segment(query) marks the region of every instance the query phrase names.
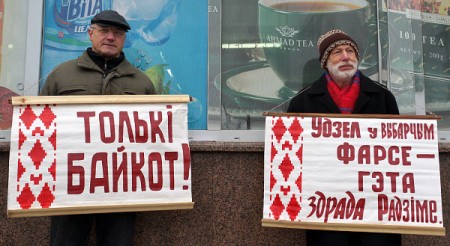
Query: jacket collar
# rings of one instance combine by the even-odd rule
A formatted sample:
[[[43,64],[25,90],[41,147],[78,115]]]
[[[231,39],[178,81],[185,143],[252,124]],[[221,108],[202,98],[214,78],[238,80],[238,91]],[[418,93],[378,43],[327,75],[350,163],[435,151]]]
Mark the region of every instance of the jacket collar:
[[[321,96],[320,102],[333,113],[340,113],[340,112],[330,95],[327,88],[327,81],[324,73],[319,79],[310,86],[309,94],[319,96]],[[367,82],[371,79],[368,78],[360,72],[360,93],[355,104],[354,109],[352,113],[359,113],[362,108],[369,100],[368,94],[375,93],[379,93],[379,88],[377,84]]]
[[[89,56],[94,62],[97,66],[103,70],[105,74],[108,74],[111,70],[119,65],[125,58],[124,54],[122,51],[119,56],[109,59],[104,58],[103,56],[93,51],[92,48],[87,48],[87,52]]]
[[[78,58],[77,65],[77,66],[92,70],[95,70],[106,74],[94,61],[89,55],[87,50]],[[136,74],[133,66],[125,58],[111,70],[117,72],[120,76]]]
[[[320,79],[311,85],[310,94],[318,94],[316,95],[324,94],[328,93],[327,86],[327,82],[325,77],[325,73],[319,78]],[[365,76],[365,75],[360,72],[360,80],[361,82],[360,87],[362,92],[372,93],[376,93],[380,91],[377,85],[372,83],[367,83],[366,81],[370,79]]]

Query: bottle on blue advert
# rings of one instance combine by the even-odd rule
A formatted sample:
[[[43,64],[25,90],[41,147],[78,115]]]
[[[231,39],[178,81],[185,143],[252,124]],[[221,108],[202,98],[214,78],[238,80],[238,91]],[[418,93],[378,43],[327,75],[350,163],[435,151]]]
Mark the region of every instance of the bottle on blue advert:
[[[170,38],[174,32],[177,23],[181,0],[113,0],[110,7],[123,15],[130,24],[132,28],[127,35],[125,46],[126,49],[138,40],[142,40],[146,44],[152,46],[160,46],[165,44]]]
[[[45,18],[44,23],[45,27],[44,36],[44,45],[50,47],[62,50],[71,50],[75,51],[79,50],[83,50],[91,45],[87,32],[90,24],[90,20],[98,13],[104,10],[111,9],[111,0],[45,0]]]

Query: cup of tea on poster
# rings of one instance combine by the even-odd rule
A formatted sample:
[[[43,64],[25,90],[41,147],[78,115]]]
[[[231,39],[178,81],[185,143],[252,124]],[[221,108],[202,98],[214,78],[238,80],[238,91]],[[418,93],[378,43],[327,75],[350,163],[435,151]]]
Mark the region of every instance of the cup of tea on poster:
[[[264,53],[267,61],[274,72],[284,83],[284,97],[293,96],[296,92],[309,85],[323,74],[325,70],[320,67],[319,56],[317,41],[321,35],[332,29],[341,29],[353,38],[360,48],[360,52],[364,50],[368,33],[370,6],[366,0],[259,0],[258,4],[259,12],[258,20],[260,40],[264,49]]]

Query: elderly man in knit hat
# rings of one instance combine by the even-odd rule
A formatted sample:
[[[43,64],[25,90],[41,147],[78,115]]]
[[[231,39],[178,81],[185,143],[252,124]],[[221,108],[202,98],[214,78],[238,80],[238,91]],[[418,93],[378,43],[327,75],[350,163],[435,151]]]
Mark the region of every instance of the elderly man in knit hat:
[[[314,113],[332,113],[355,114],[399,114],[397,103],[392,93],[384,86],[363,75],[358,69],[359,59],[360,59],[358,44],[342,30],[334,29],[322,35],[319,39],[317,45],[319,50],[321,67],[325,69],[325,73],[316,81],[310,86],[303,89],[295,96],[291,100],[288,108],[288,112]]]
[[[125,18],[115,11],[111,10],[105,10],[95,15],[91,20],[91,24],[88,33],[92,46],[87,48],[79,57],[61,64],[50,73],[39,95],[51,96],[66,95],[105,95],[156,94],[151,79],[126,60],[123,50],[126,34],[130,27]],[[103,214],[90,214],[55,216],[51,217],[51,245],[88,245],[92,225],[95,223],[96,240],[98,245],[133,245],[135,213],[107,213]]]
[[[323,34],[319,39],[317,45],[319,50],[321,67],[325,70],[324,74],[309,86],[300,91],[297,95],[292,98],[289,104],[288,112],[297,113],[331,113],[354,114],[399,114],[397,103],[392,93],[384,86],[363,75],[358,69],[358,65],[360,57],[358,45],[352,38],[342,31],[336,29]],[[401,235],[395,234],[348,232],[308,230],[306,232],[307,246],[326,245],[341,246],[378,245],[388,246],[392,245],[401,246]]]

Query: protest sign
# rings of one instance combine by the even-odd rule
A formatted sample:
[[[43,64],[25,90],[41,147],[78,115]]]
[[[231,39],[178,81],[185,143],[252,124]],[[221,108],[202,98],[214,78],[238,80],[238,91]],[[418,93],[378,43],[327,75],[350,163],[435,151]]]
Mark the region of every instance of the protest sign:
[[[151,96],[97,96],[35,97],[13,97],[12,102],[14,107],[10,154],[8,196],[8,217],[44,216],[49,215],[161,210],[189,209],[193,207],[191,192],[190,153],[188,140],[187,119],[187,103],[190,97],[181,95],[163,96],[159,95]]]
[[[380,232],[410,234],[445,235],[443,224],[440,178],[437,127],[437,119],[428,116],[407,118],[402,116],[364,116],[285,114],[275,114],[266,117],[264,199],[263,226],[350,231]]]

